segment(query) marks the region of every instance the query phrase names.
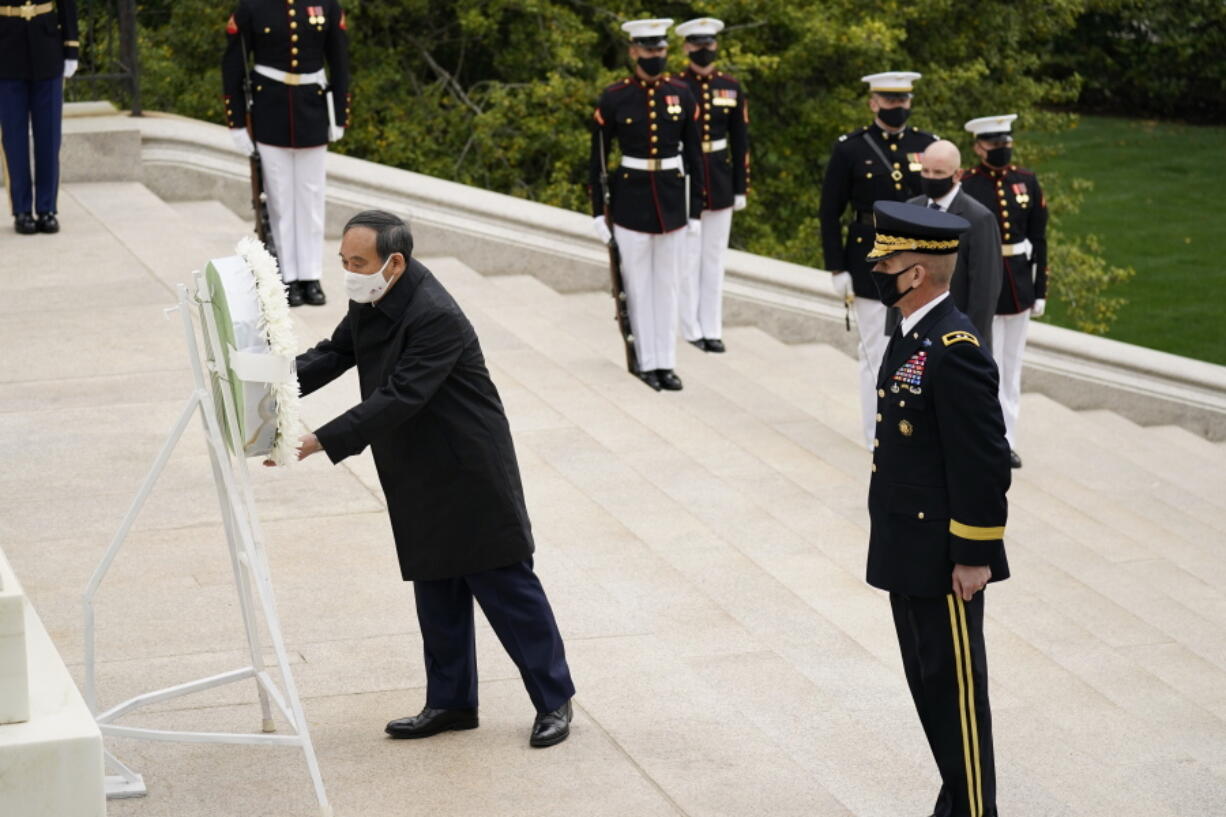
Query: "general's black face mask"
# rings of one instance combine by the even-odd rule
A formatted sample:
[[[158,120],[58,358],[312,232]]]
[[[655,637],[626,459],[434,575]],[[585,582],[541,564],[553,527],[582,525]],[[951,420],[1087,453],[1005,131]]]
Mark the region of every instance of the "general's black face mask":
[[[881,303],[887,307],[891,307],[912,291],[911,289],[899,291],[896,282],[899,277],[918,265],[918,262],[901,271],[893,274],[874,270],[870,271],[872,279],[879,293]]]
[[[987,152],[986,162],[993,167],[1002,167],[1006,166],[1011,162],[1012,154],[1012,146],[1004,146],[990,149]]]
[[[704,67],[709,65],[715,61],[716,57],[716,52],[711,49],[703,49],[697,51],[691,52],[689,56],[691,61],[695,64]]]
[[[654,57],[638,57],[637,63],[644,73],[650,76],[656,76],[663,73],[666,63],[666,58],[662,56]]]
[[[910,109],[905,107],[895,107],[893,108],[882,108],[877,113],[878,118],[889,127],[894,128],[899,128],[903,126],[909,117]]]

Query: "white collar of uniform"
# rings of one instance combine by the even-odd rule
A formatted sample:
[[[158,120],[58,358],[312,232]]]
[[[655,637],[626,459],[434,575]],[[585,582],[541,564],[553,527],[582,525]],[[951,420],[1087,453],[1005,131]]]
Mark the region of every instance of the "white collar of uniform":
[[[903,318],[901,325],[901,334],[904,336],[908,335],[911,331],[922,319],[926,315],[937,305],[949,296],[949,292],[947,290],[915,311],[910,316]]]
[[[940,206],[941,211],[946,212],[960,189],[960,183],[955,182],[950,191],[943,197],[934,201]],[[929,199],[930,205],[934,200]]]

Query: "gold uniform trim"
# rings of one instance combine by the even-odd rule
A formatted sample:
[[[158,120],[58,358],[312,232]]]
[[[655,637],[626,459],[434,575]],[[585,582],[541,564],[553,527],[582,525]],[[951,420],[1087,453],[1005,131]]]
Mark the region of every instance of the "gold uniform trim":
[[[949,527],[950,533],[964,539],[976,541],[991,541],[1004,538],[1005,526],[991,527],[974,526],[963,524],[951,518]]]
[[[979,340],[973,333],[963,330],[959,330],[942,335],[943,345],[947,347],[959,342],[968,342],[972,343],[976,346],[980,346]]]
[[[891,253],[923,249],[934,250],[947,250],[956,249],[959,245],[959,239],[941,240],[929,240],[900,236],[893,236],[877,233],[874,246],[866,258],[878,258]]]
[[[65,47],[80,47],[80,41],[76,40],[68,40],[63,43]]]
[[[952,643],[956,666],[959,712],[962,730],[964,762],[967,782],[970,817],[983,817],[982,767],[979,747],[978,724],[975,702],[973,672],[964,599],[954,594],[946,596],[950,614]]]
[[[28,22],[38,16],[52,12],[55,7],[53,2],[49,2],[37,5],[35,5],[28,0],[23,6],[0,6],[0,16],[7,17],[19,17]]]

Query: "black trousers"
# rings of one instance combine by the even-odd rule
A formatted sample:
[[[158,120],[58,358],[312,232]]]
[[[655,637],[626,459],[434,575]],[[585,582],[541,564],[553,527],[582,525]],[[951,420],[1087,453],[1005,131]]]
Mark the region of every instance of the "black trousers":
[[[478,704],[473,599],[477,600],[503,646],[519,670],[532,703],[538,712],[554,711],[575,694],[558,627],[546,596],[530,560],[504,567],[450,579],[413,582],[418,618],[422,634],[427,678],[427,707],[446,709],[476,709]]]
[[[994,760],[986,656],[983,634],[984,592],[978,592],[969,603],[954,594],[933,598],[889,594],[907,681],[927,740],[943,780],[934,811],[934,817],[997,817]]]

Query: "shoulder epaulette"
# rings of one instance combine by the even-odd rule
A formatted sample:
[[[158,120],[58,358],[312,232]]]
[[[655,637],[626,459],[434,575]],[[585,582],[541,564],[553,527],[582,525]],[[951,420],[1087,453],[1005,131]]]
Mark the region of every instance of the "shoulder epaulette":
[[[669,83],[685,88],[689,89],[684,80],[674,76],[668,75],[665,79],[665,83]]]
[[[963,330],[958,330],[947,333],[942,336],[942,342],[945,347],[961,342],[968,342],[972,343],[976,346],[980,346],[979,340],[973,333]]]
[[[728,73],[720,71],[716,71],[716,76],[736,84],[740,84],[738,79],[734,76]]]
[[[632,82],[632,78],[626,77],[607,86],[603,89],[602,93],[606,93],[625,88],[630,86]]]
[[[1026,175],[1033,176],[1037,175],[1034,172],[1034,171],[1014,165],[1010,165],[1010,170]]]
[[[839,136],[837,141],[843,142],[853,137],[859,136],[868,130],[868,127],[862,127],[856,130]]]

